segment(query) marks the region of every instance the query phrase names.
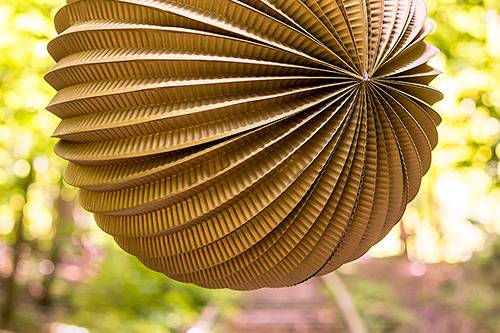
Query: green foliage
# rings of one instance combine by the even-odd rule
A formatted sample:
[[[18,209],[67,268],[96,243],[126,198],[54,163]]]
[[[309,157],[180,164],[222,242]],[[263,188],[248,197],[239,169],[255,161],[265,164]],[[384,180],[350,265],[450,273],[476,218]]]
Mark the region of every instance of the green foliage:
[[[479,256],[475,260],[480,270],[480,271],[494,288],[500,290],[500,239],[497,238],[494,242],[492,242],[488,248]]]
[[[54,90],[41,79],[53,63],[46,50],[47,41],[52,38],[55,34],[51,17],[57,8],[62,5],[63,1],[52,0],[38,1],[33,0],[29,1],[4,0],[0,5],[0,65],[0,144],[14,157],[25,158],[37,152],[47,152],[53,144],[48,135],[55,124],[56,118],[43,111]]]
[[[196,321],[200,311],[209,301],[216,302],[230,296],[232,292],[206,290],[192,285],[177,283],[160,274],[145,268],[136,258],[126,255],[112,245],[97,277],[84,284],[71,289],[70,303],[75,310],[73,318],[74,323],[88,328],[92,331],[106,333],[122,332],[126,333],[159,332],[175,331]]]
[[[455,160],[450,161],[454,167],[477,168],[485,170],[498,186],[498,149],[499,139],[498,135],[500,114],[500,83],[498,79],[500,72],[500,45],[498,38],[500,31],[499,2],[494,0],[462,0],[458,2],[447,0],[427,1],[430,19],[436,23],[436,28],[429,38],[429,42],[437,46],[441,52],[440,66],[444,73],[437,83],[447,96],[440,108],[444,118],[445,136],[439,147],[454,151],[462,147],[462,153],[457,155]],[[453,142],[447,138],[448,131],[454,131]],[[466,124],[474,128],[467,128]]]

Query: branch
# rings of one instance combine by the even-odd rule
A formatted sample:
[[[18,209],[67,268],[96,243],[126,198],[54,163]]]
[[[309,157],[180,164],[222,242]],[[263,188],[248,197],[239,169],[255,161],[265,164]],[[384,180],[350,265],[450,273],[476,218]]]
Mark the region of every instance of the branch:
[[[350,332],[353,333],[369,333],[353,302],[351,295],[340,277],[337,273],[333,272],[326,276],[322,277],[323,284],[332,295],[346,322]]]

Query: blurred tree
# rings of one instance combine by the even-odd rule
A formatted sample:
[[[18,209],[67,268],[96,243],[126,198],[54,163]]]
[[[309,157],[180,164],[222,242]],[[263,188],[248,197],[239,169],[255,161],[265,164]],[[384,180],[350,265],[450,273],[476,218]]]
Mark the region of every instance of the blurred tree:
[[[41,245],[52,238],[52,220],[50,216],[53,188],[58,186],[61,163],[53,157],[52,150],[53,140],[47,137],[55,124],[55,118],[47,113],[41,113],[51,93],[51,88],[42,82],[41,78],[52,62],[45,50],[46,41],[54,35],[50,17],[56,7],[62,5],[62,1],[17,1],[7,0],[0,3],[0,173],[0,206],[2,214],[2,227],[0,231],[0,241],[10,245],[10,271],[5,273],[7,277],[4,286],[4,296],[1,303],[2,326],[9,326],[16,312],[16,295],[20,281],[25,281],[24,268],[23,251],[35,249],[35,245]],[[40,192],[44,193],[43,198],[39,196]]]

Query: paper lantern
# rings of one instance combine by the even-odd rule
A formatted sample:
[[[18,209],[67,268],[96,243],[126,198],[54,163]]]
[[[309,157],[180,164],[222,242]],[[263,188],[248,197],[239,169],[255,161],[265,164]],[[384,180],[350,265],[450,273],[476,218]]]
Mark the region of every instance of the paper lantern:
[[[49,43],[49,51],[58,64],[45,78],[58,92],[47,109],[62,119],[53,136],[59,138],[55,153],[70,162],[64,176],[68,183],[81,188],[82,207],[94,213],[98,226],[111,235],[123,249],[139,258],[145,265],[172,278],[210,288],[248,289],[289,286],[334,270],[361,256],[399,221],[409,201],[414,198],[431,161],[431,150],[435,147],[440,116],[430,107],[443,96],[427,84],[440,73],[425,63],[438,51],[423,41],[431,30],[422,0],[69,0],[54,18],[59,36]]]

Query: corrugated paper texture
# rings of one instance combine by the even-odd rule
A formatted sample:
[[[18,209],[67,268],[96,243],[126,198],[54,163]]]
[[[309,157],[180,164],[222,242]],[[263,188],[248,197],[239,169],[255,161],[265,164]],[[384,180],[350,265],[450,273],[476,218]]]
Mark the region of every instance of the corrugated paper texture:
[[[59,35],[47,46],[57,64],[45,78],[58,91],[47,109],[62,119],[53,136],[60,139],[55,152],[69,162],[65,175],[66,182],[80,188],[82,206],[95,214],[96,221],[124,250],[138,257],[144,264],[173,278],[210,288],[248,289],[290,286],[327,273],[361,256],[399,221],[408,202],[414,198],[431,161],[431,151],[436,145],[439,116],[430,106],[443,97],[427,84],[440,73],[425,63],[438,51],[422,40],[431,32],[423,0],[69,0],[54,18]]]

